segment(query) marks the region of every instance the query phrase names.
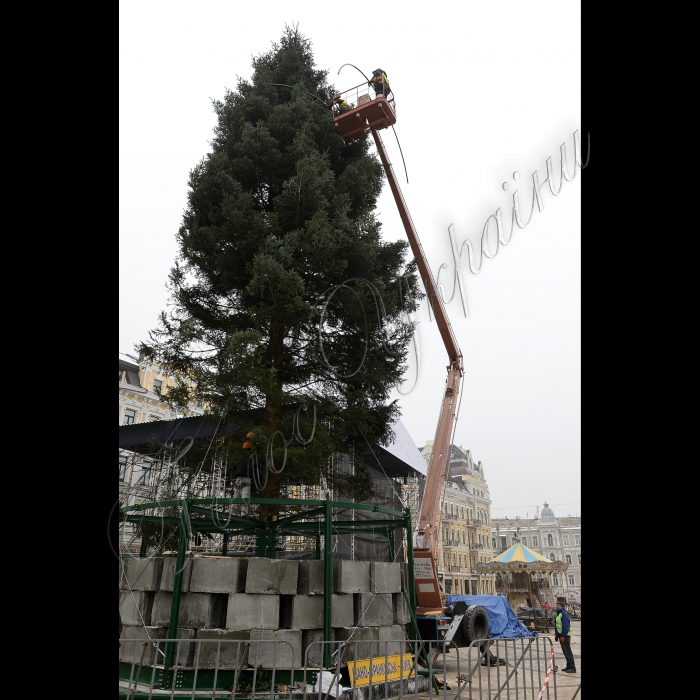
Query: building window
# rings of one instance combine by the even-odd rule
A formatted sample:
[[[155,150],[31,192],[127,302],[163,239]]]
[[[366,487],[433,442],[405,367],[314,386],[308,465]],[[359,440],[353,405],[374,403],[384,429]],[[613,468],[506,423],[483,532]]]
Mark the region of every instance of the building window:
[[[450,504],[450,515],[453,516],[454,514],[453,504]]]
[[[465,544],[466,542],[465,534],[466,533],[462,532],[462,543]]]
[[[511,537],[511,546],[515,544],[515,538]]]
[[[501,542],[501,546],[502,550],[505,550],[507,547],[506,541],[506,537],[502,537],[504,536],[500,537]]]
[[[146,486],[150,485],[151,481],[152,469],[152,463],[144,461],[141,466],[141,474],[137,483],[137,485]]]
[[[582,535],[579,534],[575,535],[575,544],[576,546],[580,546],[581,544],[581,536]]]
[[[572,563],[572,558],[570,554],[566,554],[565,556],[565,560],[567,564],[571,565]]]
[[[149,422],[158,421],[160,420],[160,416],[159,416],[152,414],[149,417]]]
[[[538,536],[533,536],[532,539],[532,546],[534,547],[538,547]]]
[[[162,380],[154,379],[153,391],[157,394],[160,394],[162,390]]]
[[[573,574],[569,574],[568,577],[568,582],[571,586],[575,585],[575,578]]]
[[[492,538],[492,547],[495,551],[496,547],[496,539],[494,538]]]
[[[567,534],[565,534],[561,537],[563,537],[563,545],[565,546],[569,546],[569,535]]]
[[[549,557],[551,561],[555,561],[555,554],[552,552],[550,552]]]
[[[554,547],[554,540],[552,535],[548,533],[547,538],[548,546],[552,547],[553,545]]]
[[[128,458],[125,456],[119,456],[119,481],[125,481],[127,466]]]
[[[580,567],[581,563],[581,555],[579,552],[578,557],[578,564]]]
[[[123,370],[120,369],[119,372],[119,380],[121,383],[123,376]]]
[[[134,423],[136,415],[136,411],[131,409],[126,409],[123,424],[126,425],[130,425]]]
[[[559,584],[558,577],[558,573],[557,575],[556,573],[552,575],[552,582],[554,586],[558,586]]]
[[[527,538],[528,537],[524,536],[522,537],[521,538],[522,544],[525,546],[527,546]]]
[[[203,407],[203,403],[202,400],[198,399],[197,401],[196,399],[196,405],[198,408],[202,408]]]

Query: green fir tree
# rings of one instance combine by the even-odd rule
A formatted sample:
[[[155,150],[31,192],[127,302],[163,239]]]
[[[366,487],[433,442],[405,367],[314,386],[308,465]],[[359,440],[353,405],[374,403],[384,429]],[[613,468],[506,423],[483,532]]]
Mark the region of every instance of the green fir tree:
[[[278,497],[283,478],[315,485],[322,478],[345,495],[360,500],[371,495],[371,481],[360,455],[393,438],[390,425],[400,415],[396,402],[389,402],[390,390],[402,380],[412,328],[407,316],[414,299],[420,298],[414,260],[407,260],[407,242],[383,242],[374,210],[385,178],[378,157],[370,153],[367,139],[347,145],[336,132],[330,107],[334,87],[326,83],[327,72],[315,68],[310,41],[287,26],[278,45],[254,59],[252,81],[238,80],[237,89],[214,103],[217,119],[210,151],[190,173],[188,202],[178,234],[179,254],[169,278],[172,307],[161,314],[158,328],[137,349],[182,379],[167,399],[182,406],[193,400],[192,386],[213,417],[224,417],[242,427],[229,441],[229,460],[240,465],[249,455],[242,445],[251,430],[258,460],[258,496]],[[354,460],[354,476],[338,475],[329,468],[332,453],[349,453]],[[281,474],[265,468],[270,455],[276,471],[284,464]],[[262,509],[261,519],[269,519],[273,509]]]

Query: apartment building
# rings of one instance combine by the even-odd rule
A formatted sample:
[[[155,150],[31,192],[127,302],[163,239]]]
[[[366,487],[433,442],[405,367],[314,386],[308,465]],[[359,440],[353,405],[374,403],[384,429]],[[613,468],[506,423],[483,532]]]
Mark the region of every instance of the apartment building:
[[[441,518],[438,524],[439,537],[438,552],[438,576],[443,587],[443,594],[478,594],[478,578],[475,568],[476,562],[489,562],[494,556],[492,549],[490,507],[491,501],[482,463],[474,462],[470,450],[453,444],[449,476],[446,482],[440,506]],[[495,595],[495,579],[492,575],[482,576],[482,593]],[[419,450],[427,463],[431,459],[433,442],[429,440]]]

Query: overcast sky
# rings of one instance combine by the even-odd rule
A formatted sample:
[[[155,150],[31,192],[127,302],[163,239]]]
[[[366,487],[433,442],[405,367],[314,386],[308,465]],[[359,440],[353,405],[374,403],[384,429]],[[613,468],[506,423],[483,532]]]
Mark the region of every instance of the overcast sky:
[[[387,71],[397,104],[396,137],[390,128],[381,134],[434,276],[440,269],[447,299],[452,291],[453,265],[447,229],[452,225],[458,248],[464,251],[459,263],[469,313],[465,317],[459,293],[445,306],[464,357],[465,375],[455,441],[482,462],[490,489],[493,517],[531,516],[547,500],[557,516],[580,515],[580,356],[581,180],[586,172],[574,167],[574,132],[579,131],[585,165],[588,135],[581,128],[581,3],[537,0],[394,2],[351,6],[323,1],[241,3],[234,1],[121,0],[120,39],[119,351],[130,353],[155,325],[168,300],[164,283],[177,253],[175,236],[186,204],[188,173],[208,151],[216,119],[210,102],[252,74],[251,57],[268,51],[289,24],[311,40],[317,67],[330,71],[328,81],[342,91],[364,80],[351,63],[368,75],[378,66]],[[434,437],[446,374],[447,354],[425,302],[416,314],[420,364],[415,382],[416,362],[399,398],[403,424],[418,447]],[[540,190],[542,210],[536,205],[526,228],[513,227],[512,239],[474,275],[469,268],[465,239],[473,242],[477,266],[485,221],[500,208],[506,239],[511,229],[512,196],[518,191],[523,223],[529,220],[535,171],[541,185],[547,177],[546,159],[552,157],[555,191],[560,185],[561,144],[566,144],[570,181],[564,181],[556,197],[545,183]],[[386,184],[376,211],[386,240],[406,239],[392,193]],[[496,251],[495,226],[491,219],[490,251]]]

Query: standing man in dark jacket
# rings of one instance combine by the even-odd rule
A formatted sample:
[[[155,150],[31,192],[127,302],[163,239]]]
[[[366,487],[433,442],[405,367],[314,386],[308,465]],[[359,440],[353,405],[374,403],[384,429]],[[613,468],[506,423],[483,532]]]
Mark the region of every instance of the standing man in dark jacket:
[[[571,647],[571,641],[570,618],[562,603],[556,602],[556,609],[555,627],[557,639],[560,641],[562,651],[566,659],[567,664],[563,671],[569,673],[576,673],[575,663]]]

